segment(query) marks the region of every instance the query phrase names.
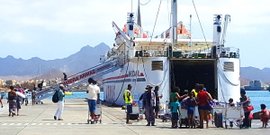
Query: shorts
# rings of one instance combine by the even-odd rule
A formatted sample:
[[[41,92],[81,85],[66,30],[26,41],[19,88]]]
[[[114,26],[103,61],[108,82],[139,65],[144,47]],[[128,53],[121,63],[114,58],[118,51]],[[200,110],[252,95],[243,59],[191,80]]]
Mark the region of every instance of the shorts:
[[[187,110],[187,114],[189,115],[193,115],[195,110],[195,107],[188,107]]]
[[[210,106],[208,105],[204,105],[202,106],[198,106],[198,109],[201,110],[210,110]]]
[[[88,103],[89,111],[91,112],[95,112],[96,108],[96,100],[94,100],[88,99]]]
[[[179,120],[179,116],[178,113],[172,113],[171,121],[172,120]]]
[[[132,112],[132,105],[131,104],[127,104],[126,106],[127,112],[127,114],[131,114]]]

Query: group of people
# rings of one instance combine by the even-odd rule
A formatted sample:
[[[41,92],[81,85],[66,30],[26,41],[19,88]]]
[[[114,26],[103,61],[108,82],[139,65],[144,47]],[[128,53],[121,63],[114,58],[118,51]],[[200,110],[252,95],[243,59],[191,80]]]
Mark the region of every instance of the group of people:
[[[98,85],[97,84],[97,80],[96,82],[93,78],[89,78],[88,81],[89,84],[87,88],[87,101],[89,109],[89,113],[90,117],[89,122],[90,120],[92,125],[97,118],[97,115],[95,114],[97,102],[98,104],[100,100],[99,92],[100,94],[100,89]],[[60,84],[58,89],[55,91],[57,94],[58,98],[57,107],[54,117],[55,120],[63,120],[62,115],[64,110],[64,106],[65,100],[64,102],[65,93],[64,95],[65,90],[65,86],[62,84]]]
[[[145,88],[145,92],[140,96],[139,100],[142,101],[142,108],[144,109],[145,113],[145,117],[147,121],[146,127],[147,126],[155,126],[155,119],[157,118],[159,110],[160,98],[162,98],[162,95],[159,95],[158,90],[159,92],[159,86],[155,86],[154,90],[151,88],[154,88],[150,85],[147,85]],[[123,98],[125,102],[126,106],[126,124],[131,124],[130,120],[130,116],[132,112],[132,105],[134,105],[135,104],[133,100],[134,100],[133,98],[132,91],[131,93],[132,88],[131,84],[128,84],[128,86],[126,90],[124,91]]]
[[[170,95],[170,101],[169,105],[171,112],[171,116],[172,128],[177,128],[178,124],[180,111],[180,107],[187,110],[187,123],[185,123],[188,127],[195,128],[196,125],[198,129],[199,128],[204,128],[204,120],[206,124],[206,128],[208,128],[208,123],[211,118],[213,99],[210,93],[206,89],[203,84],[195,84],[195,88],[189,92],[187,91],[182,95],[180,95],[180,88],[176,87],[172,88]],[[158,91],[159,87],[157,85],[153,91],[153,86],[147,85],[145,89],[146,91],[140,96],[139,100],[142,101],[144,112],[147,122],[147,126],[155,126],[155,118],[157,117],[159,110],[159,101],[162,96],[159,96]],[[244,117],[242,127],[247,128],[251,127],[250,112],[251,114],[252,109],[250,109],[251,103],[250,105],[250,100],[247,95],[245,91],[241,91],[240,103],[243,108],[244,112]],[[130,116],[132,113],[132,107],[134,104],[134,100],[131,92],[132,88],[131,84],[128,84],[127,88],[124,92],[123,96],[126,107],[126,123],[131,124],[130,120]],[[266,127],[270,115],[266,108],[266,104],[262,104],[261,107],[262,110],[260,114],[261,115],[261,119],[263,123],[263,127]],[[195,109],[198,109],[199,117],[199,123],[195,124]],[[228,104],[231,106],[236,106],[232,98],[230,98]]]
[[[198,128],[203,128],[204,122],[205,120],[206,122],[206,128],[208,128],[208,124],[210,113],[212,108],[211,107],[212,97],[210,93],[206,91],[203,84],[196,84],[194,89],[189,92],[185,90],[185,94],[180,96],[179,94],[180,90],[179,87],[174,87],[170,95],[170,106],[172,114],[171,120],[172,124],[172,128],[176,128],[178,127],[178,123],[180,111],[180,107],[187,110],[187,123],[187,127],[194,128],[195,128],[195,123],[194,114],[196,110],[195,110],[197,105],[198,106],[199,118],[199,124]]]
[[[251,126],[251,121],[253,117],[253,115],[251,111],[255,108],[251,105],[250,98],[246,95],[246,91],[245,90],[241,90],[240,95],[241,95],[240,100],[240,104],[242,105],[244,112],[244,118],[242,127],[245,128],[250,128]],[[265,104],[260,104],[261,111],[259,113],[260,119],[262,123],[262,128],[266,128],[268,124],[268,122],[270,118],[270,114],[269,109],[268,111]]]
[[[179,94],[181,88],[177,87],[172,88],[170,95],[170,100],[169,105],[171,112],[171,116],[172,128],[178,128],[178,123],[180,111],[180,106],[187,110],[187,126],[192,128],[193,126],[195,129],[195,122],[194,115],[196,107],[198,107],[199,117],[199,123],[198,128],[203,128],[205,120],[206,124],[206,128],[208,128],[208,122],[210,117],[211,109],[212,111],[211,103],[213,99],[210,93],[206,91],[206,90],[203,84],[195,84],[195,88],[189,92],[187,91],[182,95]],[[159,86],[155,86],[154,91],[152,85],[147,85],[145,88],[145,92],[140,96],[139,100],[142,101],[142,105],[145,112],[145,116],[147,121],[147,126],[155,126],[155,120],[158,116],[158,114],[160,107],[160,98],[163,98],[159,94]],[[97,115],[95,113],[97,104],[100,100],[100,89],[95,80],[89,77],[88,82],[89,84],[87,88],[87,99],[89,110],[90,120],[92,124],[97,119]],[[19,111],[21,108],[21,102],[23,98],[19,96],[18,92],[22,92],[12,86],[10,86],[10,91],[8,92],[9,116],[19,115]],[[250,100],[245,91],[241,89],[240,94],[240,104],[243,108],[244,111],[243,128],[251,128],[251,121],[250,116],[253,109],[252,105],[250,104]],[[131,124],[130,120],[130,116],[132,113],[132,107],[134,104],[134,98],[132,94],[132,88],[131,84],[128,84],[127,89],[124,91],[123,98],[126,105],[126,124]],[[57,109],[54,116],[54,120],[63,120],[62,116],[64,109],[65,86],[61,83],[56,91],[58,95]],[[267,109],[265,104],[261,104],[261,109],[260,116],[262,123],[262,127],[266,128],[270,117],[270,113]],[[231,97],[228,102],[229,106],[236,106]],[[1,96],[0,101],[1,107],[3,108],[2,100],[3,96]]]
[[[194,119],[195,106],[198,106],[200,118],[200,128],[203,128],[203,120],[207,121],[206,122],[206,127],[208,127],[208,118],[211,108],[209,105],[209,101],[213,100],[211,95],[205,89],[203,84],[196,84],[195,89],[185,94],[180,96],[179,94],[180,90],[179,87],[175,87],[171,90],[170,97],[170,101],[169,105],[171,110],[171,116],[172,128],[176,128],[178,127],[179,113],[180,102],[182,102],[181,105],[187,109],[188,120],[188,124],[191,128],[195,126]],[[159,88],[157,85],[154,90],[153,90],[151,85],[147,85],[145,89],[147,90],[140,96],[139,100],[142,101],[143,105],[144,112],[147,122],[146,126],[155,126],[155,119],[158,115],[160,104],[159,106],[160,102],[159,100],[163,97],[159,95],[158,90],[159,92]],[[131,93],[132,86],[129,84],[127,88],[124,92],[123,96],[126,106],[126,122],[127,124],[131,124],[130,120],[130,116],[132,112],[132,105],[134,105],[133,99],[132,92]]]

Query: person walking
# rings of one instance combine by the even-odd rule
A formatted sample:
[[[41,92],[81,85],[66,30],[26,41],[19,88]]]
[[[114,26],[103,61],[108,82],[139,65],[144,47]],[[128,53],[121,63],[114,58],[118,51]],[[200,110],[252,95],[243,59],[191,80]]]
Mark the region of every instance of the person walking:
[[[126,124],[131,124],[131,122],[129,122],[130,116],[131,112],[132,114],[132,109],[133,97],[131,91],[132,87],[131,84],[128,84],[127,88],[124,92],[123,96],[126,107]]]
[[[147,121],[147,125],[145,126],[150,126],[151,123],[151,126],[155,126],[155,115],[156,117],[154,110],[156,106],[156,96],[154,91],[152,91],[152,89],[153,87],[149,85],[147,85],[145,89],[147,89],[147,91],[144,95],[143,99],[143,103],[145,103],[144,107],[145,109],[145,113]]]
[[[13,116],[12,117],[17,113],[15,113],[16,111],[16,101],[17,95],[13,86],[10,86],[10,91],[8,92],[8,96],[9,110],[9,116]]]
[[[94,79],[90,78],[89,77],[88,82],[89,84],[87,88],[88,98],[87,97],[88,101],[88,105],[90,113],[91,121],[90,119],[91,123],[92,125],[96,119],[96,115],[95,113],[97,101],[99,101],[99,97],[100,89],[98,85],[97,87],[97,83]]]
[[[62,117],[62,116],[64,109],[64,98],[65,94],[64,93],[65,89],[63,88],[66,87],[62,84],[60,84],[59,87],[59,89],[55,91],[58,93],[58,96],[57,109],[54,116],[55,121],[56,120],[63,120]]]
[[[17,116],[19,116],[19,111],[21,108],[21,102],[23,98],[19,96],[18,95],[19,94],[15,93],[17,94],[16,99],[15,97],[16,103]],[[18,92],[20,93],[21,92],[17,89],[16,88],[15,92]]]

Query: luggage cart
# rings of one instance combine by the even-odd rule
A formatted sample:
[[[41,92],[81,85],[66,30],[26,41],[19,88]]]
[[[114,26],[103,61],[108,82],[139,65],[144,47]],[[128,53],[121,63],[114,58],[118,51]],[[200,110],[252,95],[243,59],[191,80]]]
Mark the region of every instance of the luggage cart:
[[[225,110],[225,114],[224,121],[226,130],[227,129],[229,125],[232,129],[233,125],[234,125],[240,128],[240,129],[242,128],[244,113],[243,107],[241,106],[232,107],[227,105]]]
[[[188,120],[188,118],[187,109],[183,108],[180,107],[179,110],[180,110],[179,121],[179,127],[182,127],[182,125],[186,125],[184,126],[186,127],[190,126]],[[191,127],[193,126],[194,128],[198,126],[199,126],[199,117],[198,106],[196,106],[194,112],[193,116],[194,120],[193,122],[194,122]]]
[[[179,119],[179,127],[182,127],[182,125],[185,125],[185,127],[188,127],[188,120],[187,109],[186,109],[179,107],[180,112]]]
[[[102,106],[101,102],[100,102],[96,104],[95,117],[93,121],[91,121],[90,117],[91,119],[90,115],[91,115],[89,108],[88,107],[88,112],[87,123],[90,124],[88,123],[94,124],[100,122],[98,123],[102,123]]]
[[[169,108],[169,103],[165,104],[162,105],[160,110],[159,111],[158,116],[161,120],[162,118],[162,122],[168,122],[166,121],[171,120],[171,112]]]
[[[138,104],[137,103],[133,105],[132,106],[132,113],[130,113],[130,120],[135,120],[139,121],[140,109]]]

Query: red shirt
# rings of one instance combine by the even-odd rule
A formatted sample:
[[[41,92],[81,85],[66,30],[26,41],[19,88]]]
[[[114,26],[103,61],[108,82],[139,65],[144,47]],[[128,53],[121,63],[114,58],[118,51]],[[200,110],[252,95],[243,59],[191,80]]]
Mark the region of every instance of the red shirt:
[[[208,104],[208,98],[209,100],[208,93],[206,91],[202,90],[200,90],[197,96],[198,102],[198,106],[204,106]]]

